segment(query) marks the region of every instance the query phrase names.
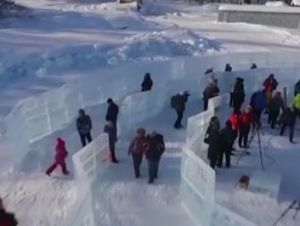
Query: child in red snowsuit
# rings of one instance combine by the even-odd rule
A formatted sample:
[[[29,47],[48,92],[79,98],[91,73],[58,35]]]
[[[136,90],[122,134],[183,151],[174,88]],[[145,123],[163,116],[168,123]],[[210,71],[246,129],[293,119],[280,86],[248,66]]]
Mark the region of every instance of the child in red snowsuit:
[[[228,120],[231,122],[232,129],[234,133],[234,135],[231,147],[232,147],[232,150],[234,150],[233,146],[235,141],[238,136],[238,134],[240,127],[241,121],[240,117],[241,113],[242,112],[238,111],[236,112],[235,112],[230,116]]]
[[[60,166],[64,175],[68,175],[69,173],[66,166],[65,160],[68,154],[67,150],[66,149],[64,140],[60,139],[62,138],[57,138],[56,150],[55,159],[54,163],[50,166],[46,172],[46,174],[50,176],[51,173],[55,170],[57,166]]]

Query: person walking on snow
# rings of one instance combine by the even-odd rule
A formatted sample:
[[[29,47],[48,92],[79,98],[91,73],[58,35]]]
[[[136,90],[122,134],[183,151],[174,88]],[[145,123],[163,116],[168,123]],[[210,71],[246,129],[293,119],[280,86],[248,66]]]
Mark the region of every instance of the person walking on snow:
[[[280,110],[284,111],[284,102],[280,92],[276,92],[273,98],[271,99],[269,107],[269,112],[268,123],[271,124],[271,128],[274,129],[275,129],[275,124],[277,123],[277,119],[280,113]]]
[[[15,218],[14,214],[8,212],[5,210],[1,197],[0,199],[0,226],[17,226],[18,224],[17,220]]]
[[[253,123],[253,115],[251,106],[247,106],[244,112],[243,111],[240,117],[240,121],[239,138],[238,142],[240,148],[248,148],[248,139],[251,127],[251,126]]]
[[[110,158],[113,163],[118,163],[118,160],[116,159],[115,152],[115,144],[117,140],[117,132],[115,124],[111,121],[110,120],[104,128],[104,132],[108,134],[109,142],[109,144]]]
[[[151,90],[153,85],[153,81],[152,81],[150,73],[146,73],[144,77],[143,81],[141,85],[142,88],[141,89],[142,92],[149,91]]]
[[[55,160],[53,164],[47,169],[46,174],[50,176],[53,171],[58,167],[56,166],[60,166],[63,174],[66,175],[70,174],[69,173],[69,171],[67,169],[65,159],[66,159],[68,155],[68,151],[66,149],[65,145],[65,141],[61,138],[57,138],[56,151],[55,156]]]
[[[92,123],[91,119],[89,115],[85,114],[85,111],[82,109],[80,109],[79,112],[79,116],[77,119],[77,123],[76,121],[77,128],[81,141],[83,147],[86,146],[86,140],[89,144],[92,140],[91,133],[90,134],[92,127]]]
[[[245,81],[241,78],[237,77],[236,80],[233,90],[232,94],[231,95],[232,101],[232,105],[234,109],[234,112],[236,112],[240,111],[240,109],[244,101],[245,97],[244,85],[243,81]]]
[[[156,179],[158,175],[159,163],[162,155],[165,149],[165,145],[164,143],[163,136],[154,131],[149,135],[147,136],[149,147],[145,153],[148,164],[148,174],[149,178],[148,183],[150,184],[154,183],[154,179]]]
[[[268,78],[265,80],[263,84],[265,92],[266,92],[267,109],[267,113],[269,110],[269,105],[272,98],[273,91],[277,88],[278,84],[277,80],[275,79],[274,74],[270,74]]]
[[[136,135],[131,142],[129,147],[128,154],[131,155],[132,155],[133,163],[134,167],[135,177],[138,178],[140,177],[140,166],[142,162],[143,154],[146,153],[149,149],[149,145],[147,141],[145,129],[141,128],[139,128]]]
[[[295,126],[296,118],[296,112],[292,110],[292,109],[288,107],[289,108],[285,108],[281,116],[280,120],[281,128],[280,135],[283,136],[286,127],[289,127],[289,139],[290,143],[293,143],[293,139]]]
[[[182,124],[183,114],[184,114],[186,102],[188,101],[188,98],[190,94],[186,91],[184,92],[180,92],[180,93],[176,95],[171,97],[171,107],[176,111],[177,117],[176,122],[175,120],[174,127],[175,129],[179,129],[183,127]]]

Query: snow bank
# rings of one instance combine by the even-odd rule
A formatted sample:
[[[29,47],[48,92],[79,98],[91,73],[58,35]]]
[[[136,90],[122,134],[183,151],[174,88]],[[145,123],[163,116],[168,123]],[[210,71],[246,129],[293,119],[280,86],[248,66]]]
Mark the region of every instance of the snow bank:
[[[77,201],[78,197],[77,189],[73,180],[69,180],[68,178],[63,178],[57,177],[56,179],[50,180],[45,174],[33,174],[29,175],[17,174],[7,174],[9,175],[1,176],[0,184],[0,192],[1,196],[4,200],[5,205],[10,210],[16,213],[16,217],[18,220],[20,225],[43,226],[48,225],[57,226],[61,226],[68,214],[70,209],[72,209]]]

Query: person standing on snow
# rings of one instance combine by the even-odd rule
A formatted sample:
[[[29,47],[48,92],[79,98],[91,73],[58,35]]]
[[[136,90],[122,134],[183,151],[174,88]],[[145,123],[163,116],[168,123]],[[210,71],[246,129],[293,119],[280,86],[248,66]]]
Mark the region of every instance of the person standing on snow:
[[[141,92],[149,91],[151,90],[153,85],[153,81],[152,81],[150,73],[146,73],[144,77],[143,81],[141,85]]]
[[[225,72],[232,72],[232,68],[230,64],[228,62],[225,66]]]
[[[253,113],[254,117],[254,124],[255,126],[260,125],[260,123],[261,115],[263,111],[266,107],[266,95],[264,90],[260,90],[252,94],[250,101],[250,105],[252,108]]]
[[[220,124],[218,123],[213,123],[209,134],[207,138],[207,142],[209,146],[208,149],[210,164],[210,166],[214,169],[217,163],[218,159],[218,157],[222,154],[223,146],[223,139],[220,130]],[[215,122],[217,122],[216,120]]]
[[[240,123],[239,138],[238,142],[240,148],[248,148],[248,139],[250,130],[253,123],[253,115],[251,106],[247,106],[244,112],[243,111],[240,117]]]
[[[275,79],[274,74],[270,74],[268,78],[265,80],[263,84],[265,92],[266,92],[267,109],[267,113],[269,110],[269,105],[272,98],[273,91],[277,88],[278,84],[277,80]]]
[[[243,81],[245,81],[241,78],[237,77],[236,80],[233,90],[232,95],[231,93],[232,105],[234,109],[234,112],[236,112],[240,111],[240,109],[244,101],[245,97],[244,85]]]
[[[14,214],[8,212],[5,210],[1,197],[0,200],[0,225],[3,226],[17,226],[18,224],[17,220],[15,218]]]
[[[280,136],[283,136],[286,127],[289,127],[289,139],[290,143],[293,143],[293,139],[295,126],[296,120],[296,112],[292,110],[292,109],[288,107],[289,108],[285,108],[281,116],[280,121],[281,127]]]
[[[131,155],[132,155],[133,163],[134,167],[135,177],[138,178],[140,177],[140,166],[142,162],[143,154],[147,152],[149,149],[149,145],[146,137],[146,133],[145,129],[141,128],[139,128],[136,135],[131,142],[129,147],[128,154]]]
[[[293,107],[296,114],[300,119],[300,93],[296,95],[293,100]]]
[[[145,153],[147,161],[148,161],[148,174],[149,178],[148,183],[150,184],[154,183],[154,179],[156,179],[158,175],[159,163],[162,155],[165,149],[165,145],[164,143],[163,136],[154,131],[149,135],[147,136],[149,147]]]
[[[79,112],[79,116],[76,123],[78,132],[80,136],[81,142],[83,147],[86,146],[86,140],[89,144],[92,140],[91,133],[90,134],[92,127],[92,123],[91,119],[89,115],[85,114],[85,111],[82,109],[80,109]]]
[[[182,120],[185,109],[186,102],[188,101],[188,98],[190,94],[186,91],[184,92],[180,92],[180,93],[176,95],[171,97],[171,107],[176,111],[177,117],[176,122],[175,120],[174,127],[175,129],[179,129],[183,127],[182,124]]]
[[[118,161],[115,156],[115,144],[117,140],[117,132],[116,127],[112,121],[110,121],[106,124],[104,128],[104,132],[108,134],[109,142],[110,158],[113,163],[118,163]]]
[[[233,148],[234,150],[233,146],[236,139],[237,139],[241,124],[241,113],[242,112],[239,111],[235,112],[231,115],[230,116],[228,120],[231,122],[232,129],[234,132],[234,137],[233,142],[231,146],[233,151]]]
[[[295,96],[300,93],[300,80],[295,84],[294,91],[294,96]]]
[[[57,138],[56,150],[55,159],[54,163],[47,169],[46,173],[49,177],[53,171],[58,167],[56,166],[60,166],[63,174],[66,175],[70,174],[69,173],[69,171],[67,169],[65,159],[66,159],[68,155],[68,151],[66,149],[65,145],[65,141],[61,138]]]
[[[108,106],[109,104],[106,115],[106,120],[108,123],[110,120],[117,129],[117,121],[119,110],[118,106],[117,106],[111,98],[110,98],[107,100]]]
[[[269,107],[269,112],[268,123],[271,124],[271,128],[274,129],[275,129],[275,124],[277,123],[277,119],[280,113],[280,110],[284,111],[284,102],[280,92],[276,92],[273,98],[271,99]]]
[[[205,89],[203,92],[203,108],[205,112],[208,108],[208,105],[209,99],[214,97],[218,96],[220,91],[217,85],[216,80],[214,81],[209,83],[209,84]]]
[[[204,143],[208,144],[209,146],[209,138],[213,130],[213,128],[217,128],[218,126],[220,129],[220,122],[217,116],[214,116],[210,119],[208,127],[205,133],[204,139]],[[211,149],[208,149],[207,155],[207,159],[210,160],[211,156],[212,156]]]
[[[235,134],[232,128],[231,122],[229,120],[226,122],[226,126],[221,131],[222,141],[223,146],[221,151],[218,157],[217,165],[220,169],[222,167],[223,161],[223,157],[225,153],[226,164],[226,168],[230,168],[231,164],[231,157],[230,157],[232,149],[232,145],[234,141],[234,138]]]

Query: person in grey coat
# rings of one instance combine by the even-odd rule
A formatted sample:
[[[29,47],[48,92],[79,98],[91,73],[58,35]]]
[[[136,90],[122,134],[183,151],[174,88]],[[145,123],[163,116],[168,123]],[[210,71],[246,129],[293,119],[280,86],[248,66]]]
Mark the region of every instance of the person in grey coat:
[[[113,163],[118,163],[118,161],[115,156],[115,144],[117,140],[117,130],[115,124],[113,122],[109,121],[107,125],[105,125],[104,130],[104,132],[108,134],[109,140],[109,148],[110,152],[111,160]]]
[[[77,119],[76,124],[77,128],[81,141],[83,147],[86,146],[86,140],[89,144],[92,140],[91,133],[90,134],[92,127],[92,123],[91,119],[89,115],[85,114],[85,111],[82,109],[80,109],[79,112],[79,116]]]
[[[280,110],[284,111],[284,102],[280,92],[276,92],[274,96],[272,98],[270,102],[269,108],[269,112],[268,123],[271,124],[271,128],[274,129],[277,122],[277,119],[280,113]]]

